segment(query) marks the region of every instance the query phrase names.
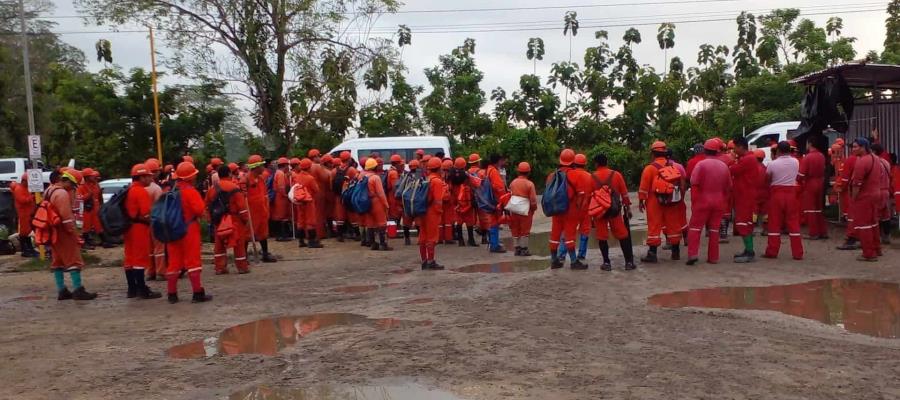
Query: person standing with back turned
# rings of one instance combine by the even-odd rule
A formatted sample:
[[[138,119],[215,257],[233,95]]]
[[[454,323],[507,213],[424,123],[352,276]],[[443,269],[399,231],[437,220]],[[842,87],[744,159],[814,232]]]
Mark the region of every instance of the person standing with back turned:
[[[768,243],[764,258],[777,258],[780,248],[780,238],[782,230],[786,228],[789,234],[792,255],[795,260],[802,260],[804,252],[800,230],[800,219],[799,210],[800,206],[797,201],[797,179],[799,172],[799,161],[793,156],[790,144],[783,140],[777,146],[778,158],[769,163],[767,167],[767,175],[771,194],[769,205],[767,231],[768,229]]]
[[[705,226],[709,234],[707,262],[715,265],[719,260],[719,229],[728,199],[731,193],[732,183],[728,165],[719,157],[719,147],[716,139],[710,139],[703,145],[707,158],[699,162],[693,170],[691,176],[692,199],[691,208],[691,218],[689,226],[688,251],[687,265],[695,265],[698,261],[701,234]]]
[[[201,282],[202,265],[201,254],[202,239],[198,220],[205,210],[205,204],[200,194],[194,187],[198,171],[190,161],[184,161],[176,167],[175,174],[177,181],[173,190],[180,190],[180,195],[183,219],[187,225],[187,232],[185,236],[168,244],[169,255],[167,273],[167,291],[169,303],[173,304],[179,301],[177,293],[177,284],[182,268],[187,270],[193,294],[192,302],[198,303],[212,300],[212,296],[206,294]]]

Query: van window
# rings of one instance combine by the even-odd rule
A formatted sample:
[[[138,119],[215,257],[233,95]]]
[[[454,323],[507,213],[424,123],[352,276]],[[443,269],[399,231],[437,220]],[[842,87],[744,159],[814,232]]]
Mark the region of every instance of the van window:
[[[758,148],[766,148],[770,147],[770,142],[773,141],[777,143],[779,139],[780,135],[776,133],[772,134],[765,134],[761,135],[755,140],[750,144],[755,146]]]
[[[0,161],[0,174],[6,174],[15,173],[16,171],[16,162],[14,161]]]
[[[384,159],[389,159],[391,155],[396,154],[400,155],[405,160],[409,161],[415,158],[415,153],[419,148],[408,148],[406,149],[359,149],[358,151],[359,157],[367,157],[374,153],[378,153]],[[435,154],[439,152],[444,152],[444,150],[440,148],[424,148],[425,154]]]

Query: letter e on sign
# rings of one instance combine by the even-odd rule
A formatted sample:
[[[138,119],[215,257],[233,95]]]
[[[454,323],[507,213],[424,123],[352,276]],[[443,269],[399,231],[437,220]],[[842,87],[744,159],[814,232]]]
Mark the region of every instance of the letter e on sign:
[[[43,183],[42,171],[39,169],[27,169],[28,180],[28,184],[29,192],[36,193],[43,192],[44,188]]]
[[[41,140],[40,136],[36,135],[28,135],[29,159],[40,159],[42,154],[41,153]]]

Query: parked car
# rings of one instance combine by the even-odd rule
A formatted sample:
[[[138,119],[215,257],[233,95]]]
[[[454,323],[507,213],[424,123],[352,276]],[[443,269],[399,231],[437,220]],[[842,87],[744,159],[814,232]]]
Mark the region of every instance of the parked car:
[[[104,203],[109,201],[115,193],[126,187],[132,183],[132,178],[125,178],[123,179],[112,179],[101,181],[99,184],[101,189],[103,201]]]
[[[0,182],[4,182],[7,187],[9,182],[20,182],[22,177],[26,171],[26,165],[30,164],[30,161],[26,158],[2,158],[0,161]],[[36,167],[42,171],[44,185],[49,185],[50,180],[49,179],[50,173],[52,172],[50,168],[44,165],[43,161],[39,160],[38,159]],[[75,160],[71,159],[68,164],[69,167],[75,167]]]
[[[350,151],[352,156],[356,160],[377,152],[386,160],[393,154],[399,154],[406,161],[414,159],[416,150],[421,149],[428,154],[434,154],[442,151],[447,157],[451,156],[449,139],[441,136],[409,136],[405,137],[363,138],[346,140],[329,152],[336,157],[343,151]]]
[[[796,130],[800,125],[800,121],[792,121],[788,122],[782,122],[770,124],[759,128],[747,135],[748,142],[751,149],[765,149],[766,157],[763,164],[768,164],[771,160],[770,143],[773,141],[777,143],[789,139],[788,135],[790,131]]]

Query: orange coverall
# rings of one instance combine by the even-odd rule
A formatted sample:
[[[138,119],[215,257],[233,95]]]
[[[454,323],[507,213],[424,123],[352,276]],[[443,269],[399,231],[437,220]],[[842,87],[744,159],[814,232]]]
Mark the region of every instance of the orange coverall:
[[[313,201],[300,204],[294,204],[295,227],[299,230],[316,230],[319,218],[319,214],[317,210],[318,203],[315,201],[316,197],[321,191],[317,181],[310,171],[302,171],[294,173],[291,182],[291,186],[298,184],[304,186],[314,200]]]
[[[247,194],[247,200],[250,211],[250,220],[252,224],[252,233],[256,241],[266,240],[269,235],[269,202],[264,175],[258,176],[250,173],[246,175],[241,183],[242,190]],[[248,239],[250,236],[250,232],[248,232]]]
[[[99,219],[99,212],[101,205],[101,191],[97,183],[90,182],[86,182],[78,186],[77,191],[78,199],[82,201],[83,206],[82,221],[82,233],[95,233],[99,234],[103,232],[102,226]],[[92,210],[86,210],[89,206]],[[87,206],[89,202],[91,205]]]
[[[446,186],[439,173],[431,173],[425,178],[429,182],[428,199],[428,208],[426,214],[417,218],[417,223],[419,227],[419,237],[418,241],[421,259],[424,263],[435,260],[435,248],[439,235],[439,227],[441,220],[443,209],[443,203],[444,199],[447,194]]]
[[[152,264],[151,259],[152,246],[151,231],[149,224],[151,209],[151,200],[146,188],[137,183],[133,183],[129,188],[125,203],[125,207],[128,218],[132,219],[132,224],[123,236],[124,244],[124,270],[132,269],[143,270],[150,268]]]
[[[66,271],[79,271],[85,266],[80,252],[81,248],[75,224],[75,219],[72,207],[74,203],[72,195],[59,184],[54,184],[46,191],[45,196],[60,218],[61,224],[55,228],[57,236],[55,242],[51,244],[52,258],[50,265],[50,269],[62,269]]]
[[[249,265],[247,257],[247,223],[249,210],[243,193],[233,179],[232,177],[219,179],[219,186],[223,192],[232,192],[229,200],[228,211],[235,233],[231,238],[223,238],[215,237],[214,252],[214,264],[216,273],[227,273],[227,250],[229,246],[233,249],[235,266],[241,272],[249,270]],[[207,193],[205,203],[209,204],[214,201],[218,193],[214,186]]]
[[[31,234],[32,230],[31,222],[36,206],[35,198],[34,194],[29,192],[27,180],[23,179],[21,183],[14,183],[11,185],[12,189],[18,221],[18,232],[20,236],[25,237]]]
[[[509,188],[512,196],[517,196],[529,199],[530,203],[529,215],[525,216],[511,213],[509,225],[511,234],[514,239],[517,239],[530,236],[534,214],[537,209],[537,198],[535,184],[525,176],[519,176],[510,183]]]
[[[388,201],[384,189],[381,176],[371,171],[364,171],[363,174],[368,177],[368,191],[371,202],[371,208],[369,212],[363,216],[364,220],[363,225],[367,228],[386,228],[387,224]]]
[[[655,159],[653,163],[647,165],[642,172],[639,191],[639,199],[646,201],[646,215],[648,226],[648,235],[646,244],[653,247],[660,246],[662,242],[661,237],[664,226],[667,242],[673,245],[680,244],[683,226],[685,226],[686,218],[683,205],[675,204],[664,206],[660,204],[655,194],[653,194],[651,186],[659,170],[654,164],[662,166],[667,165],[668,161],[664,156]],[[683,182],[680,187],[684,188]]]

